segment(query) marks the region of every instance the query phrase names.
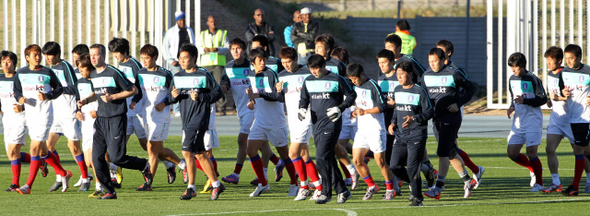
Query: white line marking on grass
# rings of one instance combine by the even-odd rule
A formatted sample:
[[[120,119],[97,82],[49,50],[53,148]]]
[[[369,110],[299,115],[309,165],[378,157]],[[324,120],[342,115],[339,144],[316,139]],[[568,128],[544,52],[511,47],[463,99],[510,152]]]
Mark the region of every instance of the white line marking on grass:
[[[341,211],[347,213],[348,216],[357,216],[357,213],[354,211],[346,209],[334,208],[330,208],[328,209],[280,209],[270,210],[250,211],[241,211],[227,212],[207,213],[188,214],[168,215],[171,216],[192,215],[215,215],[236,214],[257,213],[263,213],[282,212],[286,211],[288,212],[309,211]]]
[[[523,167],[519,167],[515,166],[516,167],[483,167],[487,169],[489,168],[494,169],[527,169]],[[575,169],[565,169],[561,168],[558,170],[567,170],[572,171]]]

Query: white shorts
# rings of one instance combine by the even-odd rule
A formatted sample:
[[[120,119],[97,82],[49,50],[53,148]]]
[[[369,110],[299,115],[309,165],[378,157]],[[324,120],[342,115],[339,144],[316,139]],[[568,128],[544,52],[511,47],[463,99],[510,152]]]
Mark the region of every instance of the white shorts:
[[[27,124],[27,127],[30,139],[32,140],[45,142],[48,139],[49,131],[51,127],[51,125],[41,125]]]
[[[87,127],[87,125],[83,125],[82,132],[82,144],[83,152],[85,152],[93,147],[93,136],[96,130],[95,129],[92,124],[90,127]]]
[[[147,137],[148,141],[163,141],[167,139],[168,131],[169,131],[170,123],[164,123],[148,122],[145,129],[147,132]]]
[[[254,120],[254,112],[251,112],[239,117],[239,122],[241,127],[240,129],[240,133],[245,134],[250,134],[250,131],[252,127]]]
[[[559,135],[563,136],[569,140],[570,142],[571,143],[575,143],[575,140],[573,136],[572,130],[570,125],[562,125],[552,124],[550,122],[547,128],[547,134]]]
[[[218,148],[219,146],[219,140],[218,135],[216,129],[210,129],[205,132],[204,139],[205,150],[208,151],[214,148]]]
[[[310,121],[307,125],[302,123],[298,124],[294,124],[290,125],[289,129],[290,139],[291,143],[306,143],[308,146],[312,133],[312,128],[311,123]]]
[[[287,129],[286,127],[282,127],[270,128],[271,129],[263,128],[256,125],[258,124],[254,124],[251,129],[248,139],[249,140],[267,140],[271,142],[275,147],[283,147],[288,145],[288,140]]]
[[[79,121],[75,118],[54,118],[54,120],[49,132],[52,133],[61,133],[69,140],[75,141],[79,141],[81,138],[81,125]]]
[[[11,144],[23,145],[24,147],[26,144],[26,139],[27,129],[26,125],[23,124],[19,125],[13,125],[9,126],[5,124],[4,131],[4,139],[6,150],[7,153],[8,151],[8,145]]]
[[[357,132],[358,127],[355,125],[343,125],[338,139],[341,140],[341,139],[350,140],[354,140]]]
[[[380,153],[385,151],[386,147],[386,134],[384,130],[365,130],[367,131],[358,132],[354,138],[353,149],[356,148],[368,149],[374,152],[375,153]]]
[[[542,136],[542,132],[536,132],[518,133],[511,131],[507,138],[508,144],[508,145],[525,144],[526,144],[526,147],[529,147],[542,144],[541,143]]]
[[[146,124],[145,119],[146,118],[135,115],[137,116],[127,116],[127,124],[126,135],[128,136],[134,133],[136,134],[137,138],[145,138],[146,136]]]

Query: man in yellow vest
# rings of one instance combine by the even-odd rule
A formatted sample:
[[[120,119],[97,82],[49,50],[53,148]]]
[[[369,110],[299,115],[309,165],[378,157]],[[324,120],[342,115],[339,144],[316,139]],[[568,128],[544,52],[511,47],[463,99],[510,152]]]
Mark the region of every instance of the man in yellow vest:
[[[209,71],[217,82],[219,85],[226,63],[226,58],[225,54],[229,51],[229,41],[227,37],[227,30],[221,30],[216,28],[216,20],[214,16],[210,15],[207,20],[208,29],[201,32],[197,42],[197,47],[199,52],[199,56],[197,64],[202,67],[203,67]],[[225,115],[225,107],[226,97],[224,96],[216,103],[217,111]]]
[[[410,28],[411,30],[410,24],[406,21],[408,20],[401,19],[403,20],[399,20],[396,24],[396,32],[394,33],[389,34],[388,36],[394,34],[399,36],[402,40],[401,54],[410,55],[412,55],[413,51],[417,44],[416,41],[415,37],[411,36],[409,32]]]

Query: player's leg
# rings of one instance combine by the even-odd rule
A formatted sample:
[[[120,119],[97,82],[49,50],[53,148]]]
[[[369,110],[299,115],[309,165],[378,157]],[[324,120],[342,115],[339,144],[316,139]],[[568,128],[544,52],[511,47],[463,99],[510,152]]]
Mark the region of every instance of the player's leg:
[[[48,138],[45,142],[49,151],[51,151],[60,161],[60,156],[56,150],[55,146],[56,146],[57,142],[62,134],[63,131],[59,123],[54,122],[54,123],[51,128],[49,133]],[[61,181],[61,175],[56,173],[56,180],[54,184],[49,190],[51,191],[55,191],[61,187],[62,186]]]
[[[84,159],[85,157],[83,153],[83,149],[82,149],[80,144],[81,132],[81,123],[76,119],[65,119],[61,121],[63,121],[62,128],[64,134],[67,139],[67,144],[70,151],[75,160],[79,167],[81,173],[82,179],[82,183],[89,183],[89,176],[88,169],[86,163]]]
[[[394,176],[392,172],[389,168],[388,162],[385,159],[386,141],[386,137],[385,133],[380,134],[376,133],[368,137],[370,149],[373,152],[375,161],[380,170],[383,177],[384,177],[386,188],[386,192],[385,196],[390,196],[393,198],[395,189],[393,180]],[[374,131],[379,133],[382,131]],[[399,190],[399,188],[396,189]]]
[[[365,200],[371,199],[373,195],[379,191],[379,187],[375,183],[368,167],[364,162],[364,158],[366,154],[369,150],[369,145],[368,143],[361,134],[357,134],[355,138],[356,142],[353,148],[353,162],[360,176],[364,180],[368,187],[366,192],[363,198]]]
[[[469,155],[464,151],[458,147],[458,141],[459,140],[455,139],[455,144],[457,147],[458,152],[460,157],[466,167],[467,166],[472,172],[473,176],[477,183],[475,187],[476,188],[478,187],[481,179],[481,177],[484,172],[484,171],[483,167],[479,166],[472,162]]]
[[[213,164],[210,159],[206,152],[204,138],[206,131],[198,131],[196,139],[196,148],[197,152],[196,157],[203,169],[209,180],[210,180],[213,187],[211,194],[210,200],[214,200],[218,199],[220,193],[221,193],[225,190],[225,186],[218,180],[218,176],[215,172]]]
[[[574,178],[571,185],[561,193],[567,196],[577,196],[579,192],[579,185],[583,171],[584,171],[585,163],[586,159],[584,155],[585,149],[588,145],[589,140],[588,139],[588,129],[589,123],[581,123],[579,124],[571,124],[573,134],[575,141],[573,147],[573,152],[575,157],[574,174]],[[586,132],[586,134],[583,133]]]
[[[93,138],[92,155],[92,164],[94,168],[95,172],[95,176],[101,187],[106,190],[106,194],[102,196],[111,195],[108,197],[113,197],[115,194],[115,188],[111,180],[110,175],[109,168],[109,164],[106,159],[107,145],[106,132],[108,133],[109,126],[108,123],[108,118],[100,117],[96,118],[94,126],[95,130]]]
[[[238,184],[239,182],[239,176],[242,170],[243,166],[245,160],[247,155],[246,153],[248,136],[249,134],[249,127],[248,129],[248,133],[244,133],[240,132],[238,136],[237,142],[238,144],[238,150],[236,158],[236,162],[233,173],[227,176],[222,178],[222,180],[228,183]]]
[[[552,180],[552,184],[548,187],[541,191],[549,193],[552,192],[561,192],[563,189],[559,176],[558,171],[559,163],[557,155],[556,150],[564,136],[557,134],[549,134],[551,131],[548,126],[547,132],[548,131],[546,140],[547,144],[546,147],[547,161]]]
[[[410,193],[409,200],[413,202],[410,205],[418,206],[422,204],[423,198],[422,190],[421,185],[421,175],[420,177],[421,162],[423,159],[423,153],[425,149],[427,140],[423,138],[418,144],[414,143],[406,143],[407,151],[407,157],[405,162],[407,165],[407,175],[410,180]]]
[[[7,156],[11,163],[12,176],[12,180],[11,184],[8,189],[4,190],[8,192],[12,191],[16,191],[16,189],[20,187],[20,182],[19,184],[20,177],[22,160],[21,159],[21,154],[20,150],[24,143],[22,144],[9,144],[9,143],[5,141],[6,147]]]

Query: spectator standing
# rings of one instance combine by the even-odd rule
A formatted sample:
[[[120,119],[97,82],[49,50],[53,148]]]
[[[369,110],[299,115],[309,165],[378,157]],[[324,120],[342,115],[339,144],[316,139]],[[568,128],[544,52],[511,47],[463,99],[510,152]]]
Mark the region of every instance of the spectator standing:
[[[306,7],[300,10],[300,14],[301,18],[301,22],[295,23],[291,31],[291,39],[294,45],[297,50],[299,55],[298,60],[299,64],[305,64],[308,57],[314,52],[315,46],[314,40],[319,32],[319,23],[312,21],[311,10]]]
[[[268,51],[271,56],[275,56],[274,43],[275,38],[276,40],[276,35],[274,31],[274,26],[270,24],[265,21],[265,12],[261,9],[255,9],[254,16],[255,22],[248,24],[245,35],[248,43],[248,53],[250,49],[251,51],[251,46],[252,40],[255,36],[259,35],[263,35],[267,37],[269,41],[270,46]]]

